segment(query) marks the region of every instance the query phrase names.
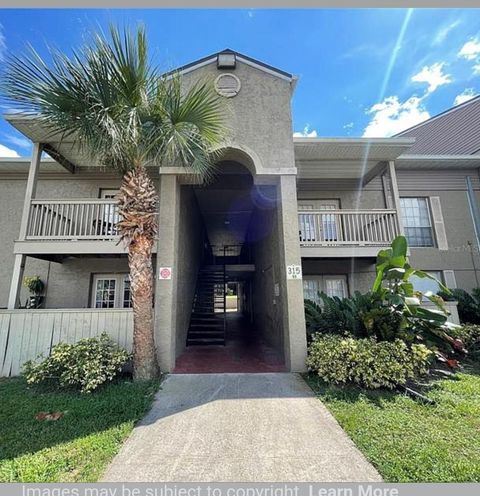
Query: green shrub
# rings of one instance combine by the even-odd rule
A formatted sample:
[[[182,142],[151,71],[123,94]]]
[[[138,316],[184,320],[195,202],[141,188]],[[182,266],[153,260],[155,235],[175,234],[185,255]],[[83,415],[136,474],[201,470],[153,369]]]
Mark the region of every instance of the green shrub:
[[[469,354],[474,358],[480,358],[480,325],[471,324],[467,324],[460,327],[456,328],[452,335],[455,338],[460,339],[463,343]]]
[[[322,292],[318,294],[322,302],[322,306],[310,300],[305,300],[305,313],[307,329],[307,333],[312,334],[316,332],[325,332],[343,335],[349,334],[358,337],[367,337],[373,333],[368,327],[369,323],[367,321],[370,312],[381,307],[382,303],[380,299],[370,292],[363,294],[356,291],[353,296],[345,298],[331,297]]]
[[[427,372],[433,353],[423,345],[413,344],[410,348],[401,340],[378,342],[372,339],[359,339],[330,335],[324,335],[316,334],[309,348],[307,366],[310,371],[316,373],[325,382],[338,384],[353,383],[370,389],[374,389],[383,387],[392,389],[399,384],[405,384],[409,379],[413,379]]]
[[[74,344],[60,343],[53,347],[50,356],[39,362],[27,361],[23,367],[23,373],[28,383],[40,383],[48,381],[56,382],[62,387],[72,387],[77,388],[84,393],[88,393],[94,390],[104,383],[112,380],[120,371],[130,358],[130,354],[125,350],[117,346],[105,332],[98,338],[91,338],[83,339]]]
[[[453,300],[458,302],[457,308],[460,320],[463,323],[480,324],[480,288],[476,288],[473,290],[471,295],[466,291],[459,288],[450,290],[451,295],[441,292],[440,295],[444,300]]]

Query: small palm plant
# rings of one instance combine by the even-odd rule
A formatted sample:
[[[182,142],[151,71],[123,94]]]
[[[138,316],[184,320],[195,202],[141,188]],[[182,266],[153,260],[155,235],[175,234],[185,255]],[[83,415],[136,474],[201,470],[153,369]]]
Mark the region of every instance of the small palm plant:
[[[157,193],[145,165],[183,165],[204,176],[211,174],[215,156],[213,151],[221,146],[226,136],[224,100],[216,94],[211,81],[200,82],[187,89],[183,88],[179,76],[163,77],[149,59],[145,31],[141,27],[135,32],[110,27],[110,36],[94,34],[90,43],[73,52],[70,57],[56,50],[50,50],[51,59],[49,64],[32,48],[23,56],[11,55],[7,61],[2,87],[2,92],[7,101],[25,114],[33,117],[53,132],[75,141],[82,152],[87,154],[98,165],[119,171],[123,176],[119,197],[119,232],[128,249],[134,319],[134,377],[141,381],[157,376],[158,370],[154,341],[152,301],[153,291],[152,249],[157,235]]]

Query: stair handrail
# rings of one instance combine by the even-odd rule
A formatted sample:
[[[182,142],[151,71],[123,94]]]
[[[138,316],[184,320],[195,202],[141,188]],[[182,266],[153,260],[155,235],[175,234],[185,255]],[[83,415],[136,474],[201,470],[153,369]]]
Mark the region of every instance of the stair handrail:
[[[224,245],[223,249],[224,253],[223,262],[223,293],[224,315],[224,327],[224,347],[226,344],[226,329],[227,325],[226,316],[226,309],[227,311],[226,302],[226,261],[225,263],[226,257],[226,245]]]

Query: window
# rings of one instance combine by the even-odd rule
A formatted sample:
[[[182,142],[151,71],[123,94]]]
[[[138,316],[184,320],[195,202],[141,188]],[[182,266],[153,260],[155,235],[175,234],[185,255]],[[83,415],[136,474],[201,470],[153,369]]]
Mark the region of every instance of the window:
[[[405,234],[410,246],[415,247],[429,247],[434,246],[433,239],[433,235],[429,208],[427,198],[401,198],[400,203]]]
[[[345,276],[325,276],[325,291],[328,296],[336,296],[340,298],[346,298],[346,283]]]
[[[92,308],[128,308],[132,307],[131,298],[130,279],[128,274],[97,274],[93,277],[92,300]]]
[[[314,301],[319,304],[322,303],[317,293],[323,292],[330,296],[336,296],[340,298],[344,298],[348,295],[347,286],[347,280],[345,275],[320,275],[318,276],[305,276],[303,280],[304,298]]]
[[[312,300],[320,304],[320,299],[317,294],[321,291],[320,279],[314,278],[304,278],[303,283],[304,299]]]
[[[436,281],[426,278],[420,278],[416,276],[411,276],[410,281],[413,285],[415,290],[424,293],[430,291],[435,294],[440,290],[440,286]],[[425,271],[430,275],[434,277],[440,282],[443,280],[441,271]]]

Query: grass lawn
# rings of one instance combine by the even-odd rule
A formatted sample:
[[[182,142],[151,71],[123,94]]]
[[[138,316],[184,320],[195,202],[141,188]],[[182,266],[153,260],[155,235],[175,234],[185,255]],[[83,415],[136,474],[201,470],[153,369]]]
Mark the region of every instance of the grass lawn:
[[[109,384],[92,394],[83,394],[28,386],[23,379],[0,379],[0,482],[91,482],[97,480],[131,431],[136,421],[142,417],[150,405],[159,383],[135,383],[124,381]],[[41,411],[65,411],[64,417],[56,421],[38,421],[34,416]]]
[[[437,405],[429,405],[416,401],[405,395],[382,391],[366,391],[351,387],[329,387],[320,382],[318,377],[308,376],[306,380],[367,458],[374,464],[386,482],[480,482],[480,376],[472,372],[457,374],[454,378],[435,381],[426,395],[436,401]]]

